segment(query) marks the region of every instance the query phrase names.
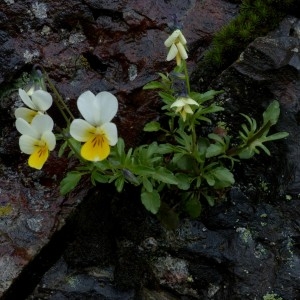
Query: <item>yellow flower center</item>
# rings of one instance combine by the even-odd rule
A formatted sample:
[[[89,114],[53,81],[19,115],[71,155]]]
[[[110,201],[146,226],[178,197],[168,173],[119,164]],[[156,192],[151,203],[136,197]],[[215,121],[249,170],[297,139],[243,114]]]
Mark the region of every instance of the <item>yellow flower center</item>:
[[[47,145],[45,142],[41,141],[40,142],[38,145],[35,145],[35,149],[33,153],[30,156],[28,162],[29,166],[36,169],[41,169],[48,158],[49,154],[49,150]]]
[[[29,112],[27,117],[28,119],[27,120],[30,125],[35,116],[39,114],[39,112],[37,111],[31,110],[30,114]]]
[[[103,160],[108,156],[110,152],[110,148],[108,140],[105,135],[106,134],[100,133],[94,133],[82,147],[81,150],[81,156],[85,159],[89,161],[99,161]]]

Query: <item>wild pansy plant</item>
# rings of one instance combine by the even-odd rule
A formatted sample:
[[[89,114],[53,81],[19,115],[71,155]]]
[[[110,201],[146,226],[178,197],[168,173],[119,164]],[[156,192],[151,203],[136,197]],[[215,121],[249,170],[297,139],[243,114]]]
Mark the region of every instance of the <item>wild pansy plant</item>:
[[[38,115],[33,118],[31,124],[22,118],[17,118],[16,123],[16,127],[18,131],[22,134],[19,140],[19,144],[21,151],[26,154],[30,155],[28,162],[29,166],[36,169],[41,169],[48,158],[50,151],[54,150],[56,142],[56,138],[52,131],[54,124],[52,119],[47,115]]]
[[[61,193],[66,194],[76,187],[82,176],[90,176],[92,184],[103,183],[114,183],[118,192],[122,192],[125,182],[141,187],[141,200],[146,209],[155,214],[168,225],[177,220],[180,214],[187,213],[192,217],[199,217],[204,198],[210,206],[215,204],[215,199],[234,184],[233,166],[236,161],[249,158],[263,150],[266,154],[271,155],[264,142],[286,138],[288,133],[280,132],[269,135],[270,128],[278,122],[280,110],[278,101],[273,101],[263,114],[263,123],[260,127],[253,118],[243,114],[248,124],[243,124],[239,134],[239,144],[231,145],[231,138],[224,129],[221,134],[214,132],[204,135],[201,130],[204,123],[213,127],[210,115],[225,110],[214,101],[214,97],[223,92],[211,90],[204,93],[191,91],[188,71],[186,61],[188,57],[186,39],[178,28],[166,40],[164,44],[168,48],[167,61],[176,60],[176,66],[170,74],[159,73],[160,80],[147,83],[144,90],[156,89],[162,101],[162,109],[167,117],[167,122],[154,121],[145,125],[144,132],[154,132],[161,133],[157,141],[134,148],[127,149],[122,138],[118,138],[117,127],[112,121],[118,110],[118,99],[111,93],[104,91],[97,94],[87,91],[80,95],[77,101],[77,107],[83,118],[76,120],[44,71],[43,77],[54,93],[54,101],[66,121],[66,125],[56,136],[58,140],[63,140],[57,155],[64,155],[66,148],[70,149],[68,156],[75,156],[78,160],[78,166],[67,174],[60,184]],[[20,139],[20,147],[23,152],[30,155],[29,166],[40,169],[47,159],[49,152],[54,149],[55,139],[52,133],[53,123],[52,119],[44,114],[51,104],[47,92],[35,91],[31,96],[20,90],[20,96],[28,107],[34,111],[31,122],[27,116],[27,112],[16,113],[17,118],[16,127],[22,135]]]

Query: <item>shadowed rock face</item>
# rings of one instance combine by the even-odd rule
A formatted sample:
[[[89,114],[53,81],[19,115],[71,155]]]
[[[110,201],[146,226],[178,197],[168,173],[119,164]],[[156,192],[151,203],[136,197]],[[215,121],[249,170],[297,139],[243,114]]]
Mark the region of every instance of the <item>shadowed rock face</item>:
[[[299,75],[300,69],[300,49],[299,45],[300,33],[300,26],[299,19],[290,17],[285,19],[277,30],[275,30],[265,37],[258,38],[248,46],[240,56],[239,60],[235,63],[218,78],[214,83],[217,88],[223,88],[228,91],[224,97],[228,99],[227,104],[231,112],[231,116],[235,115],[232,121],[235,126],[237,124],[236,120],[239,120],[238,113],[243,111],[247,112],[251,111],[254,116],[259,113],[271,100],[276,99],[281,103],[281,118],[277,126],[277,130],[282,131],[287,131],[291,134],[284,142],[278,143],[282,148],[280,153],[275,152],[274,156],[271,160],[270,165],[277,166],[276,176],[279,183],[277,192],[298,195],[300,191],[299,178],[300,173],[299,156],[299,133],[298,129],[300,89]]]
[[[116,196],[111,206],[105,201],[107,196],[101,193],[101,189],[85,203],[87,206],[76,219],[78,226],[73,243],[70,243],[62,257],[46,274],[31,297],[54,295],[65,298],[78,296],[85,297],[104,297],[108,295],[114,299],[135,299],[215,299],[219,300],[262,299],[264,295],[275,294],[289,300],[300,298],[299,220],[300,212],[297,181],[298,149],[299,142],[297,131],[299,92],[299,72],[298,57],[299,36],[294,34],[299,23],[298,19],[290,17],[284,20],[276,30],[265,37],[258,38],[246,48],[239,60],[226,70],[211,84],[212,88],[225,90],[218,100],[223,102],[228,111],[219,117],[225,120],[233,133],[239,130],[240,121],[239,112],[244,112],[260,119],[262,111],[270,101],[276,98],[280,101],[282,112],[277,129],[289,131],[290,135],[286,140],[275,143],[271,146],[273,155],[270,159],[263,155],[244,164],[237,171],[237,185],[229,192],[227,201],[220,203],[204,212],[200,220],[183,220],[175,231],[167,231],[154,219],[148,215],[135,197],[134,191],[129,189],[120,196]],[[123,289],[122,296],[109,283],[109,279]],[[79,224],[86,224],[89,219],[94,226],[84,228]],[[95,282],[104,288],[100,291],[95,288]],[[283,196],[287,193],[292,197],[289,201]],[[96,207],[99,214],[91,210]],[[86,283],[85,289],[82,288],[82,282]]]
[[[259,298],[268,293],[276,293],[284,299],[299,299],[299,221],[300,208],[299,203],[299,136],[298,123],[300,92],[300,51],[299,18],[287,17],[278,28],[266,36],[258,38],[247,47],[236,62],[219,76],[211,85],[215,89],[226,90],[221,99],[228,111],[221,117],[227,121],[231,132],[237,132],[240,128],[241,119],[239,113],[247,113],[259,120],[262,110],[275,98],[281,103],[281,115],[276,130],[290,132],[289,138],[271,145],[272,156],[268,158],[264,155],[245,163],[237,171],[237,186],[230,191],[230,202],[211,209],[201,220],[209,230],[213,230],[205,238],[188,246],[187,250],[194,255],[201,253],[198,257],[212,259],[215,266],[213,274],[215,282],[222,282],[213,299],[250,299]],[[219,298],[225,281],[228,290]],[[264,190],[261,184],[266,181],[268,188]],[[216,235],[216,239],[210,240],[211,235]],[[204,278],[208,286],[211,281]],[[198,275],[201,271],[195,268]],[[229,279],[234,277],[234,283]]]

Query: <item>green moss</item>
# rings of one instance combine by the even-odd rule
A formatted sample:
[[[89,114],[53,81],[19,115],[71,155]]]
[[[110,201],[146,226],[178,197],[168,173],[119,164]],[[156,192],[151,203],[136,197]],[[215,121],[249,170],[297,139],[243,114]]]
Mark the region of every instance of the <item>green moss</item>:
[[[263,296],[263,300],[282,300],[284,299],[278,296],[278,295],[273,293],[271,294],[267,293],[269,294],[265,294],[267,295]]]
[[[215,34],[210,49],[204,54],[204,58],[199,64],[197,69],[192,77],[193,80],[197,80],[197,78],[212,78],[222,70],[229,66],[232,62],[236,60],[247,45],[257,37],[266,35],[269,31],[273,30],[288,13],[288,11],[297,0],[242,0],[240,6],[240,11],[239,15]]]

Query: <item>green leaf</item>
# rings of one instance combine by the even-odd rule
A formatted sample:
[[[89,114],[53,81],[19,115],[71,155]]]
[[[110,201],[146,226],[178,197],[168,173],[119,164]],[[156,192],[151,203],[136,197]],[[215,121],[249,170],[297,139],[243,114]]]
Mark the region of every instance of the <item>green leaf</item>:
[[[191,178],[187,175],[182,173],[177,173],[176,176],[178,184],[177,185],[179,189],[184,190],[188,190],[190,187],[191,182]]]
[[[206,157],[206,158],[210,158],[216,156],[217,156],[225,152],[224,145],[222,145],[218,143],[219,144],[212,144],[207,148]]]
[[[168,78],[169,77],[164,74],[159,72],[158,73],[161,78],[163,82],[171,83],[170,79]]]
[[[222,144],[224,144],[224,142],[223,138],[219,135],[214,133],[210,133],[209,135],[208,133],[208,137],[213,140]]]
[[[209,185],[212,186],[216,185],[215,184],[215,180],[213,174],[205,174],[204,177]]]
[[[170,144],[160,144],[159,146],[158,144],[157,153],[160,154],[164,154],[173,153],[174,151],[174,146]]]
[[[214,112],[224,111],[224,108],[220,106],[214,105],[215,104],[211,105],[206,108],[200,110],[200,114],[202,115],[205,114],[216,113]]]
[[[153,191],[153,186],[149,179],[147,177],[143,177],[142,182],[143,182],[143,186],[147,192],[152,193]]]
[[[197,120],[205,121],[206,122],[210,124],[213,122],[208,118],[200,115],[200,116],[195,115]]]
[[[121,157],[125,156],[125,144],[123,139],[121,138],[119,138],[117,144],[117,152],[119,157]]]
[[[255,153],[251,147],[247,147],[245,148],[240,152],[238,154],[239,158],[242,159],[249,159],[255,155]]]
[[[60,186],[60,193],[63,195],[65,195],[75,188],[81,179],[82,173],[75,171],[70,171],[72,172],[68,172],[65,178],[61,181]]]
[[[200,201],[194,195],[188,199],[185,205],[185,209],[192,219],[193,218],[197,218],[201,213],[202,206],[201,205]]]
[[[147,157],[147,159],[149,159],[155,155],[156,155],[159,147],[158,146],[157,142],[152,142],[152,143],[148,145],[148,149],[147,147],[144,148],[148,151],[146,151]]]
[[[172,172],[167,169],[163,167],[158,167],[160,168],[155,169],[155,173],[152,176],[155,180],[163,182],[169,184],[178,184],[178,181],[176,177]]]
[[[255,146],[258,147],[260,147],[267,155],[271,156],[271,154],[268,148],[262,143],[257,143],[259,144]],[[260,152],[256,149],[253,150],[257,153],[258,153]]]
[[[211,196],[205,193],[203,193],[203,195],[206,199],[208,203],[210,206],[214,206],[215,202],[214,197]]]
[[[72,148],[74,148],[77,153],[80,153],[81,147],[81,143],[73,138],[69,138],[68,141],[72,146]],[[72,150],[71,152],[73,152]]]
[[[203,138],[201,137],[198,139],[197,148],[199,156],[202,162],[205,158],[206,156],[207,147],[208,148],[210,144],[207,138]]]
[[[64,153],[66,148],[67,148],[68,144],[68,143],[66,140],[61,146],[59,149],[58,153],[58,157],[62,157],[63,153]]]
[[[143,87],[144,90],[155,89],[164,89],[165,85],[158,81],[153,81],[148,83]]]
[[[115,186],[118,192],[121,192],[122,191],[124,186],[125,180],[123,176],[119,176],[115,181]]]
[[[191,152],[192,146],[192,137],[193,136],[189,135],[183,131],[182,132],[181,130],[176,133],[179,134],[175,136],[176,141],[181,145],[189,152]]]
[[[161,128],[160,123],[155,121],[151,122],[150,122],[146,124],[143,130],[147,132],[155,132],[160,130]]]
[[[144,176],[148,177],[153,175],[155,172],[155,170],[151,167],[146,166],[138,164],[133,166],[132,165],[131,171],[135,174],[140,176]]]
[[[250,117],[249,116],[242,113],[241,114],[248,122],[250,126],[250,128],[249,130],[246,124],[242,124],[241,126],[243,130],[244,130],[247,135],[251,137],[251,135],[253,135],[257,128],[257,123],[255,119]]]
[[[122,161],[125,166],[130,165],[132,152],[133,152],[133,148],[130,148],[127,153],[125,159],[123,160]],[[125,152],[124,155],[125,157]]]
[[[201,94],[199,93],[194,92],[190,93],[190,97],[196,101],[200,103],[202,103],[209,100],[213,99],[216,95],[223,93],[224,91],[221,90],[221,91],[210,90],[206,92]]]
[[[272,126],[273,125],[277,123],[280,113],[280,109],[279,102],[275,100],[267,107],[267,108],[265,112],[263,114],[263,120],[265,125],[268,122],[270,122]]]
[[[93,162],[91,166],[92,166],[93,170],[95,168],[99,169],[94,171],[102,172],[106,170],[111,169],[113,164],[114,164],[114,160],[109,159],[109,160],[107,159],[105,160],[100,161],[96,162]],[[113,151],[115,147],[111,147],[112,151]]]
[[[216,188],[216,189],[228,187],[234,184],[235,180],[233,175],[227,168],[223,167],[217,167],[212,171],[212,175],[213,175],[216,181],[214,188]]]
[[[232,173],[226,168],[222,166],[217,167],[212,169],[208,172],[203,175],[209,185],[214,187],[215,189],[219,189],[231,186],[235,181]]]
[[[284,132],[280,132],[267,136],[267,141],[271,141],[285,138],[290,135],[288,134],[290,133]]]
[[[166,104],[171,104],[175,101],[175,97],[168,93],[164,92],[159,92],[159,96],[163,99]]]
[[[154,214],[158,214],[157,213],[159,210],[161,202],[159,193],[155,190],[151,191],[153,192],[149,192],[145,191],[141,193],[141,199],[142,203],[148,211],[149,211]]]
[[[103,174],[99,172],[96,170],[94,170],[91,174],[91,180],[94,186],[97,182],[102,183],[106,183],[108,182],[108,178]]]
[[[190,171],[194,169],[196,162],[194,158],[192,156],[188,155],[176,154],[178,155],[174,155],[174,163],[176,163],[178,168],[181,170],[188,171]]]

